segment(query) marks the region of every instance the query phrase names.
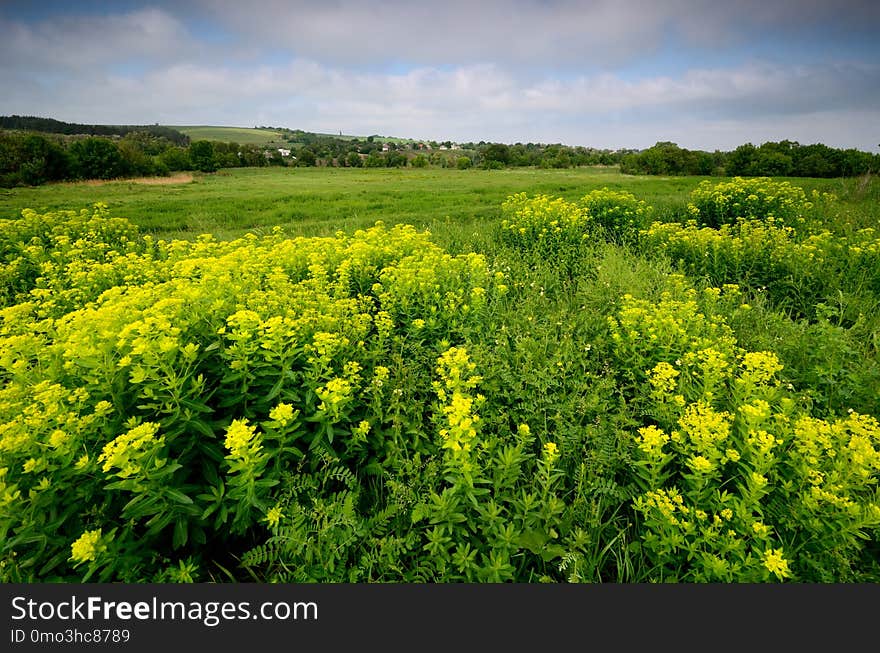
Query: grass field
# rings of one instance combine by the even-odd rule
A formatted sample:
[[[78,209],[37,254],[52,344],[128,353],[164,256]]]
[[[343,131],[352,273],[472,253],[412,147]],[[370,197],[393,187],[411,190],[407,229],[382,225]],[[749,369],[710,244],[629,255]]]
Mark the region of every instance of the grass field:
[[[441,239],[447,225],[458,225],[470,231],[481,231],[500,216],[500,206],[507,196],[518,192],[541,193],[573,200],[595,188],[626,189],[654,206],[660,219],[670,219],[683,213],[689,193],[702,179],[694,177],[663,178],[621,175],[613,167],[563,170],[512,169],[500,171],[429,169],[261,168],[230,169],[207,175],[196,174],[191,182],[149,186],[130,181],[52,184],[40,187],[0,190],[0,218],[15,218],[24,206],[40,211],[85,207],[96,201],[105,201],[115,215],[126,217],[145,230],[164,237],[192,238],[204,232],[224,237],[238,236],[248,230],[280,226],[295,235],[317,235],[372,225],[377,220],[406,223],[433,230]],[[870,219],[864,208],[877,198],[877,182],[859,191],[856,181],[825,180],[799,180],[805,188],[833,191],[848,199],[853,221],[859,224]]]
[[[49,185],[0,191],[0,352],[0,502],[0,581],[522,582],[879,582],[880,569],[880,197],[875,179],[789,180],[807,192],[760,180],[696,193],[702,178],[629,177],[613,169],[503,170],[271,168],[230,170],[181,178]],[[715,228],[684,223],[696,214],[703,221],[738,192],[753,213]],[[82,217],[52,212],[87,209]]]
[[[190,137],[191,140],[211,140],[244,144],[266,145],[281,141],[282,133],[271,130],[252,128],[216,126],[170,126]]]

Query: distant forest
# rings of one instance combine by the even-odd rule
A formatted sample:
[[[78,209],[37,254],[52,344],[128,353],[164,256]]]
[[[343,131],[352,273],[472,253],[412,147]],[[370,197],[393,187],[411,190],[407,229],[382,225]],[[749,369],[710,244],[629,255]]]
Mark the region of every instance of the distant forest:
[[[115,136],[123,136],[132,132],[145,132],[157,137],[165,138],[170,142],[180,146],[188,145],[190,139],[184,134],[172,128],[156,124],[152,125],[133,126],[129,125],[96,125],[63,122],[54,119],[41,117],[11,115],[13,116],[0,116],[0,129],[27,131],[72,135]]]
[[[660,142],[644,150],[611,150],[558,144],[417,142],[383,141],[382,137],[345,138],[277,127],[266,128],[280,132],[284,147],[205,140],[191,141],[186,135],[170,127],[155,125],[132,126],[86,125],[38,117],[0,116],[0,187],[40,184],[53,181],[158,176],[189,170],[212,172],[220,168],[270,166],[306,167],[313,166],[357,167],[425,167],[498,169],[512,167],[565,168],[595,165],[618,166],[624,174],[667,175],[813,177],[847,177],[880,171],[880,156],[854,149],[837,149],[821,144],[802,145],[793,141],[768,142],[758,146],[747,143],[730,152],[689,150],[670,142]]]

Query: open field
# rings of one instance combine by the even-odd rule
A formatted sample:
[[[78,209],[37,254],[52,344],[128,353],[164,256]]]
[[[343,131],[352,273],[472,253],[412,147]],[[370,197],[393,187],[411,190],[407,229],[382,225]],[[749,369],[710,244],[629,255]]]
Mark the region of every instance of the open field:
[[[630,177],[611,169],[506,170],[273,168],[231,170],[167,183],[58,184],[0,192],[0,503],[0,581],[239,582],[880,582],[880,197],[876,180],[766,180]]]
[[[499,171],[431,169],[248,168],[224,170],[210,175],[195,174],[191,183],[173,183],[158,189],[141,186],[134,179],[102,183],[98,190],[85,183],[63,183],[30,188],[0,189],[0,218],[15,218],[23,207],[46,210],[86,207],[96,200],[106,202],[114,214],[128,218],[144,230],[163,237],[193,238],[203,232],[225,237],[238,236],[248,230],[280,225],[293,235],[319,235],[372,225],[376,220],[400,222],[434,230],[441,237],[445,225],[453,224],[479,232],[498,218],[505,197],[518,192],[541,193],[573,200],[595,188],[628,190],[655,207],[659,219],[670,219],[684,212],[689,192],[705,178],[691,177],[665,178],[621,175],[613,168],[596,167],[565,170],[512,169]],[[860,190],[857,180],[792,180],[807,189],[835,192],[845,199],[851,220],[857,224],[871,222],[869,207],[879,200],[877,181]]]
[[[249,144],[264,145],[281,140],[281,133],[272,130],[238,127],[214,126],[170,126],[190,137],[191,140],[213,140],[225,142],[234,142],[242,144]]]

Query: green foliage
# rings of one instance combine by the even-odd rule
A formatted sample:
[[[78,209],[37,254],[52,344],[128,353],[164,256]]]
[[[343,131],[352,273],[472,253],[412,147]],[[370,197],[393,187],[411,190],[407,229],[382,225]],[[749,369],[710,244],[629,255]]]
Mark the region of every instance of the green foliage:
[[[718,229],[699,227],[694,223],[654,223],[641,233],[641,243],[646,249],[665,253],[690,274],[705,277],[718,284],[738,282],[756,291],[765,292],[774,304],[804,317],[815,318],[820,304],[833,305],[844,304],[842,319],[851,323],[859,319],[859,314],[867,313],[880,297],[880,241],[872,228],[861,230],[849,237],[839,236],[825,230],[808,235],[769,220],[741,220],[734,225],[724,225]]]
[[[139,238],[126,221],[107,218],[102,206],[93,214],[25,212],[5,228],[4,261],[14,270],[33,270],[28,279],[7,288],[2,330],[4,402],[0,411],[0,458],[5,506],[0,518],[4,558],[28,579],[141,580],[160,573],[167,559],[196,559],[251,534],[278,499],[278,484],[291,464],[324,453],[351,465],[370,468],[404,452],[437,450],[430,438],[418,434],[426,425],[421,406],[431,388],[430,368],[399,371],[387,365],[402,347],[412,361],[422,361],[437,339],[456,337],[481,316],[490,297],[504,290],[478,254],[451,257],[411,227],[375,228],[333,238],[285,239],[280,232],[221,244],[206,236],[193,243]]]
[[[621,369],[643,371],[647,378],[631,378],[633,397],[645,415],[645,425],[634,434],[635,459],[632,471],[642,491],[633,504],[640,517],[642,550],[649,561],[649,580],[689,582],[757,582],[789,579],[811,582],[864,581],[861,559],[880,522],[876,474],[880,466],[880,424],[874,417],[853,412],[841,420],[811,417],[776,377],[783,368],[774,353],[741,351],[718,308],[738,300],[738,288],[707,288],[701,295],[681,281],[678,288],[664,295],[659,302],[626,297],[617,317],[610,319],[616,362]]]
[[[688,213],[702,225],[713,227],[734,223],[739,219],[774,219],[781,223],[790,225],[806,215],[814,206],[803,189],[788,182],[775,182],[768,178],[754,178],[748,179],[737,177],[728,182],[713,183],[709,181],[702,181],[691,194],[691,201],[688,205]],[[835,197],[829,196],[824,199],[829,203],[834,201]],[[820,199],[817,192],[813,200]]]
[[[106,139],[94,137],[76,141],[70,146],[69,152],[72,160],[72,168],[78,178],[87,179],[111,179],[124,176],[128,171],[125,161],[114,143]]]
[[[214,155],[214,146],[211,141],[203,140],[191,142],[189,149],[189,159],[194,169],[204,172],[214,172],[217,168],[217,164]]]
[[[779,142],[766,142],[757,147],[750,143],[744,144],[729,152],[710,152],[686,150],[671,142],[660,142],[645,150],[625,155],[621,162],[621,171],[627,174],[672,175],[781,176],[808,177],[852,177],[880,170],[880,156],[855,149],[837,149],[821,144],[802,145],[796,142],[784,140]]]
[[[101,186],[128,215],[147,209],[169,230],[221,225],[247,209],[252,231],[230,240],[147,236],[100,205],[86,212],[28,211],[0,225],[0,548],[0,578],[6,582],[92,580],[142,582],[253,580],[260,582],[876,582],[880,456],[875,235],[858,224],[874,207],[871,187],[842,189],[840,203],[818,203],[787,225],[763,216],[711,228],[681,221],[694,180],[641,180],[639,189],[669,222],[636,230],[649,208],[619,188],[616,172],[542,171],[323,170],[238,171],[153,194],[154,202],[130,202],[152,190],[121,183]],[[432,233],[368,222],[388,210],[429,227]],[[266,227],[280,218],[307,238]],[[456,188],[437,193],[440,177],[456,180]],[[13,198],[38,197],[38,189],[16,189]],[[503,198],[502,222],[490,228]],[[237,202],[235,183],[247,190]]]
[[[363,163],[361,158],[357,152],[349,152],[345,159],[346,165],[349,167],[362,167]]]
[[[628,237],[633,234],[647,222],[651,212],[651,207],[627,191],[614,191],[607,188],[592,191],[581,198],[580,203],[592,223],[599,225],[604,231],[605,235],[612,238]]]
[[[9,187],[19,185],[38,185],[48,181],[61,180],[71,175],[71,163],[67,152],[56,142],[35,134],[19,134],[12,132],[0,132],[0,187]]]

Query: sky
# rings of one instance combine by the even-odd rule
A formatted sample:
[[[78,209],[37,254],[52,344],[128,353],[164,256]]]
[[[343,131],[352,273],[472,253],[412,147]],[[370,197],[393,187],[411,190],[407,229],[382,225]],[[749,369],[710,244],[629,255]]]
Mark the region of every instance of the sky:
[[[743,143],[787,140],[880,152],[880,0],[755,0],[442,0],[204,0],[182,1],[0,0],[0,115],[32,115],[88,124],[127,124],[271,126],[334,134],[379,135],[441,141],[566,144],[609,149],[649,147],[660,140],[691,149],[730,150]]]

